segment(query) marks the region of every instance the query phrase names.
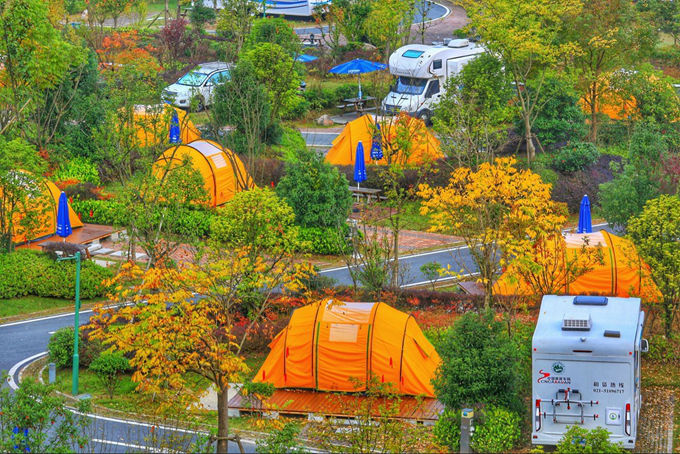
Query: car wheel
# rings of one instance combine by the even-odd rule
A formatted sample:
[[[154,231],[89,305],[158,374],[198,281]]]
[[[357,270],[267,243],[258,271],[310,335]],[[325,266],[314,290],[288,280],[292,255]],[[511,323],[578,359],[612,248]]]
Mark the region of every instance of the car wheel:
[[[195,110],[196,112],[200,112],[204,110],[205,108],[205,102],[202,96],[197,96],[192,103],[192,107],[195,106]]]
[[[423,121],[427,126],[431,126],[432,124],[431,118],[432,114],[431,113],[428,109],[425,109],[417,113],[416,117]]]

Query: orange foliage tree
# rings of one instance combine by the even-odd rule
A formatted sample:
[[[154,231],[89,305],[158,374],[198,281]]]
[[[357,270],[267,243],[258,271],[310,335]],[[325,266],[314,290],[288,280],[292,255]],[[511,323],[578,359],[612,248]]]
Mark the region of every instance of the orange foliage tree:
[[[551,185],[542,182],[540,176],[528,170],[518,170],[515,166],[516,160],[512,158],[498,158],[492,163],[482,163],[476,171],[464,167],[456,169],[451,175],[448,186],[441,188],[433,188],[423,184],[419,188],[419,194],[422,199],[421,214],[431,214],[432,231],[450,233],[462,237],[472,257],[477,269],[468,269],[468,273],[479,273],[478,281],[484,288],[486,306],[491,302],[493,295],[493,284],[500,271],[500,267],[505,266],[511,258],[530,254],[536,241],[548,235],[559,234],[559,230],[566,220],[564,206],[553,201],[550,195]]]

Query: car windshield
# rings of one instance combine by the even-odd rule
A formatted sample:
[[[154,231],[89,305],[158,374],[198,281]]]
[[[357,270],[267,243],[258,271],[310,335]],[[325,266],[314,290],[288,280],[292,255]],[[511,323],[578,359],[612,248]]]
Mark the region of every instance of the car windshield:
[[[208,74],[192,71],[191,71],[180,78],[177,82],[179,85],[192,86],[200,86],[207,78]]]
[[[422,94],[427,83],[428,79],[415,78],[409,77],[400,76],[398,77],[395,89],[396,93],[403,94],[418,95]]]

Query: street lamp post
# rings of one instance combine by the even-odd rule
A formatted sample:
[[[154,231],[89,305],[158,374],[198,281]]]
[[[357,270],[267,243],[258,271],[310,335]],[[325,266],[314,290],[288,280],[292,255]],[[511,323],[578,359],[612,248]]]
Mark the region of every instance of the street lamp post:
[[[74,349],[72,361],[72,369],[73,373],[72,378],[72,396],[78,396],[79,380],[79,338],[79,322],[80,300],[80,283],[81,261],[81,252],[77,251],[74,256],[60,258],[56,259],[59,261],[70,260],[76,260],[76,272],[75,295],[75,307],[74,330]]]

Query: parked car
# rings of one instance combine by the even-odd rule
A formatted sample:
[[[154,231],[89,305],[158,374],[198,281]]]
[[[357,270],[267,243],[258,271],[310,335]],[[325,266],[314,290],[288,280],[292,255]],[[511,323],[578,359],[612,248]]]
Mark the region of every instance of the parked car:
[[[174,83],[164,89],[162,93],[162,99],[178,107],[187,109],[191,107],[199,111],[213,104],[214,91],[216,86],[230,80],[230,71],[232,64],[218,61],[198,65],[193,69],[181,77]],[[196,103],[192,107],[192,102]]]

